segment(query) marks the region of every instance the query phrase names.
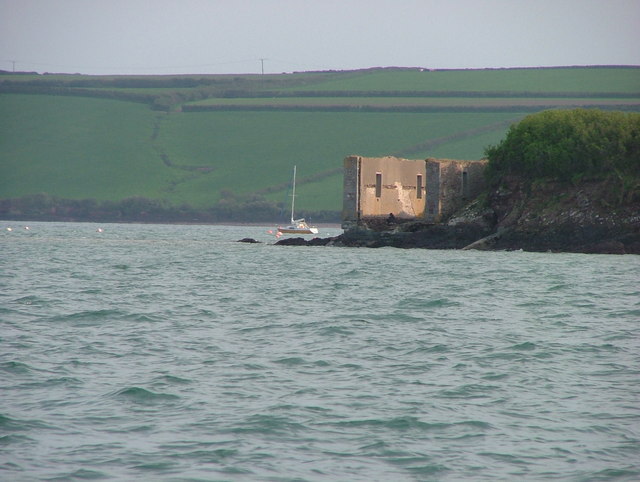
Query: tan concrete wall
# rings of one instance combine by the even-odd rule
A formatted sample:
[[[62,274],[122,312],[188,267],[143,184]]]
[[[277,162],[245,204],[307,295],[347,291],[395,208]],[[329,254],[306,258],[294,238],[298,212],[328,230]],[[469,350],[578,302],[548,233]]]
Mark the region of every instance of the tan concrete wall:
[[[432,172],[439,167],[439,183],[437,197],[438,209],[435,217],[431,219],[437,222],[446,218],[462,207],[465,203],[479,194],[484,186],[484,170],[488,161],[471,161],[428,158],[426,162],[428,175],[433,176]]]
[[[372,158],[357,156],[348,156],[344,162],[343,228],[348,229],[357,225],[368,218],[386,218],[391,214],[400,219],[423,219],[430,222],[440,222],[452,214],[469,200],[477,196],[485,186],[483,172],[486,166],[486,161],[467,161],[430,158],[426,160],[411,160],[393,157]],[[418,197],[417,175],[422,175],[422,198]],[[377,178],[378,174],[382,175],[378,193]]]
[[[408,219],[423,216],[425,206],[424,185],[426,177],[424,160],[410,160],[393,157],[372,158],[360,157],[359,198],[359,210],[362,217],[372,216],[376,217],[387,216],[391,213],[398,218]],[[422,175],[423,186],[421,200],[417,195],[417,175]],[[381,189],[380,196],[376,195],[377,174],[381,174]]]

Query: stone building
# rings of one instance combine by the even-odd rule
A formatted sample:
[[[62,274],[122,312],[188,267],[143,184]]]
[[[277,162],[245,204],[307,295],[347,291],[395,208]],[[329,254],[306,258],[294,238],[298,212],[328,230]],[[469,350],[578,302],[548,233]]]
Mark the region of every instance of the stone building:
[[[393,157],[372,158],[357,156],[349,156],[344,161],[344,184],[342,225],[343,229],[348,229],[377,221],[393,218],[400,220],[423,220],[427,222],[437,223],[451,215],[466,202],[479,194],[484,186],[483,172],[487,161],[472,161],[450,160],[429,158],[425,160],[411,160]]]
[[[468,202],[480,194],[485,187],[484,170],[488,161],[470,161],[429,158],[425,160],[426,168],[427,192],[426,198],[427,202],[426,211],[424,217],[425,221],[437,222],[446,219]]]

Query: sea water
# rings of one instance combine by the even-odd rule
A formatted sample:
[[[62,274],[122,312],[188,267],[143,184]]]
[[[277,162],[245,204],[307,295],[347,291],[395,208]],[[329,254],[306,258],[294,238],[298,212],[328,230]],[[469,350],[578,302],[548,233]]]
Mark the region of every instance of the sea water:
[[[640,256],[276,246],[268,227],[45,223],[0,222],[0,477],[1,481],[97,479],[135,480],[363,480],[640,480]],[[243,237],[254,237],[260,244],[236,243]],[[324,229],[322,236],[338,235],[339,230]]]

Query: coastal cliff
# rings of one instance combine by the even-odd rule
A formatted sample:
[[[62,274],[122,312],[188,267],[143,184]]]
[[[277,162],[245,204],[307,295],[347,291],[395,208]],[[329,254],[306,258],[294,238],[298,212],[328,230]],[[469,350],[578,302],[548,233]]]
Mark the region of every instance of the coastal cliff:
[[[640,200],[632,196],[621,202],[620,186],[608,181],[587,181],[572,183],[553,181],[532,183],[516,177],[506,179],[500,187],[482,195],[441,224],[430,224],[418,221],[399,223],[384,221],[350,230],[337,237],[307,240],[300,238],[291,238],[278,241],[282,245],[325,245],[374,248],[387,246],[402,248],[499,250],[521,250],[539,252],[563,252],[617,254],[640,254]]]
[[[625,254],[640,254],[640,114],[579,109],[565,111],[555,110],[534,114],[511,126],[505,138],[497,146],[489,146],[485,152],[489,161],[483,171],[486,187],[474,201],[436,224],[427,222],[427,216],[416,217],[409,221],[399,221],[391,214],[387,220],[378,216],[359,216],[355,227],[346,231],[343,235],[326,242],[336,245],[351,246],[447,249],[507,250]],[[300,241],[284,240],[280,244],[300,244]],[[321,240],[313,240],[308,244],[319,244]]]

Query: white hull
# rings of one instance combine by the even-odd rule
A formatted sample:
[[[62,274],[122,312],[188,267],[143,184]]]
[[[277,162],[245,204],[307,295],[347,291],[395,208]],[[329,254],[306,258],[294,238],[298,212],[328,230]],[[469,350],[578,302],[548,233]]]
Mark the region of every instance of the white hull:
[[[301,227],[303,228],[293,226],[283,227],[279,226],[277,229],[278,232],[284,234],[318,234],[318,228],[313,226],[309,227]]]

